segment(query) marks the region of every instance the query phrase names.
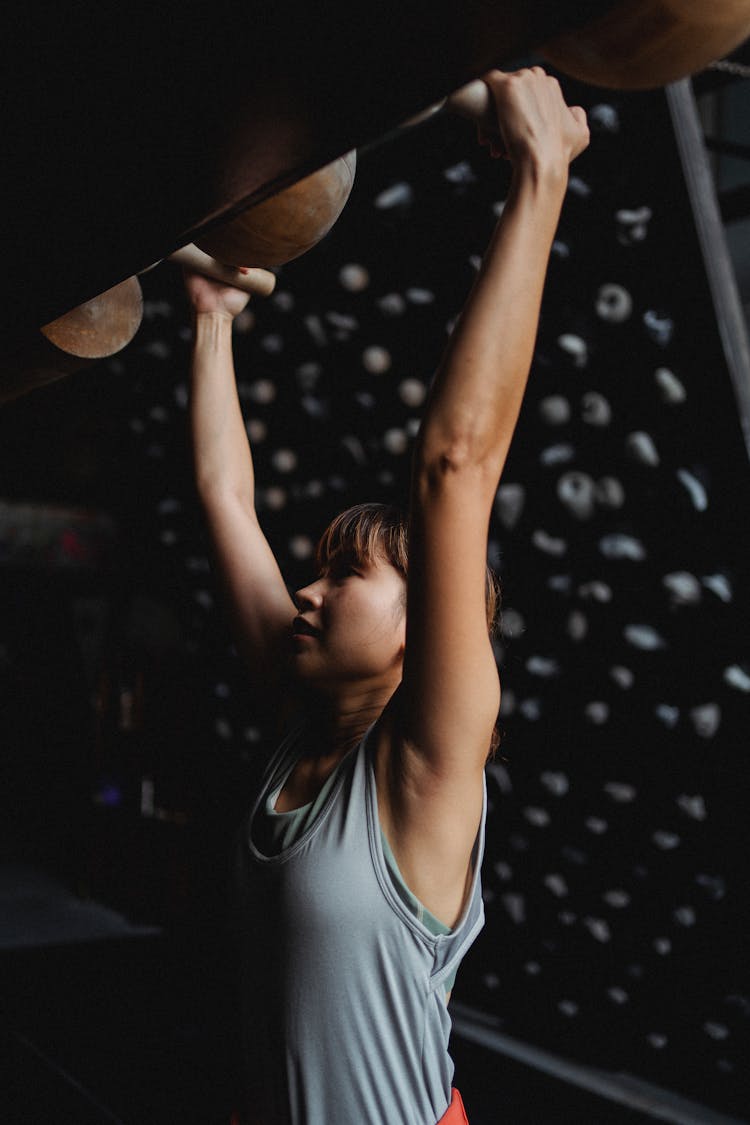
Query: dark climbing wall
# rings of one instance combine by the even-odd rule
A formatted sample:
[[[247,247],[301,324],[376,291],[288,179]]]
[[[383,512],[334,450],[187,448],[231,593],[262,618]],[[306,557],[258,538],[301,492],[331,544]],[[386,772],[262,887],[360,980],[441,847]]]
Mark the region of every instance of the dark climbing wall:
[[[459,976],[456,998],[499,1019],[505,1031],[572,1057],[645,1077],[720,1108],[740,1110],[750,1004],[741,919],[746,906],[746,758],[750,656],[747,639],[750,475],[663,94],[623,95],[569,88],[589,108],[593,143],[576,164],[554,248],[530,387],[491,521],[490,558],[504,585],[504,617],[496,652],[504,681],[501,752],[488,771],[490,811],[485,872],[487,927]],[[478,148],[465,124],[441,119],[361,155],[355,189],[345,213],[324,245],[282,270],[275,296],[240,316],[234,341],[239,388],[255,455],[261,516],[292,587],[308,578],[315,537],[336,510],[362,499],[403,500],[408,482],[409,451],[430,377],[503,203],[509,172]],[[166,265],[144,277],[147,319],[133,346],[101,368],[7,408],[1,420],[5,495],[84,502],[112,513],[121,532],[105,656],[147,668],[142,744],[156,786],[197,810],[198,824],[234,823],[246,798],[263,733],[243,698],[242,673],[230,648],[192,487],[186,432],[188,317],[175,271]]]

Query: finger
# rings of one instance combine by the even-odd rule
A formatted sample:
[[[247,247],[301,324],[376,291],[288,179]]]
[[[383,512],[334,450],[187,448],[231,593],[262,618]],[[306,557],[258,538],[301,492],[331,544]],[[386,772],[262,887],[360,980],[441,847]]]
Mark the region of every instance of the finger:
[[[255,267],[237,267],[226,265],[206,254],[192,243],[170,254],[170,260],[176,262],[186,268],[225,284],[257,296],[268,296],[275,289],[276,277],[271,271]]]

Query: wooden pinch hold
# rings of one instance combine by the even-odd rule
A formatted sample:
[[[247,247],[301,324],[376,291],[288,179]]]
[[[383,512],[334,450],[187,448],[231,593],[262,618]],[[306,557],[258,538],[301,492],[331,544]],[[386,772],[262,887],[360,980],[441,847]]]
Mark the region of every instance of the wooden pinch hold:
[[[247,273],[242,273],[239,267],[224,264],[203,251],[191,243],[170,254],[168,260],[173,262],[188,270],[197,272],[216,280],[259,297],[268,297],[273,291],[276,284],[276,276],[270,270],[254,267],[248,263]]]

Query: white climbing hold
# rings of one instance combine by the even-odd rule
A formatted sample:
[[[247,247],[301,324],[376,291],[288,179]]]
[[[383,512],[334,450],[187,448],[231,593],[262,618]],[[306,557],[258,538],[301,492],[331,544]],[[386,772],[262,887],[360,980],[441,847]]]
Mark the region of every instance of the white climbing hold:
[[[649,467],[657,467],[660,463],[660,458],[654,442],[650,435],[644,431],[637,431],[628,435],[625,440],[625,449],[634,460]]]
[[[679,571],[664,575],[662,583],[670,593],[670,602],[671,606],[695,605],[701,601],[702,593],[701,585],[696,576],[686,571]]]
[[[728,667],[724,670],[723,679],[729,686],[746,693],[750,692],[750,675],[739,665],[735,664]]]
[[[339,271],[338,277],[340,285],[349,292],[361,292],[368,288],[370,281],[370,274],[366,267],[358,263],[346,263]]]
[[[703,484],[693,474],[682,468],[677,470],[677,476],[680,481],[688,492],[691,500],[695,509],[700,512],[706,511],[708,507],[708,497],[707,492]]]
[[[607,323],[616,324],[622,323],[628,319],[632,313],[633,303],[630,293],[621,285],[614,283],[606,283],[599,288],[595,301],[595,309],[598,316]]]
[[[363,365],[368,372],[372,374],[383,374],[391,368],[392,362],[390,353],[385,347],[374,345],[368,347],[363,351],[361,359]]]
[[[702,577],[701,581],[706,588],[710,590],[725,603],[731,603],[733,599],[733,590],[728,580],[725,575],[718,573],[716,574]]]
[[[375,207],[381,210],[387,210],[396,206],[407,206],[412,202],[413,196],[413,192],[411,186],[405,182],[397,182],[382,191],[375,197],[374,202]]]
[[[557,343],[561,350],[568,355],[576,368],[581,368],[585,367],[588,361],[588,346],[583,338],[573,333],[564,333],[558,337]]]
[[[664,638],[651,626],[647,624],[634,623],[626,626],[624,632],[625,640],[634,647],[644,651],[656,651],[667,647]]]

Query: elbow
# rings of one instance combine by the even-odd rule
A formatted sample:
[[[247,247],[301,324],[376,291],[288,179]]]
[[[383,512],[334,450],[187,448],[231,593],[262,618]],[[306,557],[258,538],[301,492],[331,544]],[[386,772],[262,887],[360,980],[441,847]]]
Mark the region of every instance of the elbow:
[[[416,478],[429,488],[441,487],[451,482],[470,481],[475,486],[484,481],[495,492],[500,472],[500,463],[494,443],[477,434],[452,434],[439,438],[425,433],[415,452],[414,471]]]

